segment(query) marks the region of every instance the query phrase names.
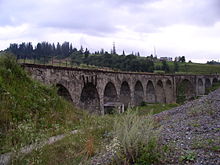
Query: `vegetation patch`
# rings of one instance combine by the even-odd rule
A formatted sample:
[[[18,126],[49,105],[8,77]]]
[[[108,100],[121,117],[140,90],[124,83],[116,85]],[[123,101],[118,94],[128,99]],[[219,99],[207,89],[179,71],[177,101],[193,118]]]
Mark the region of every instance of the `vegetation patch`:
[[[113,134],[114,136],[117,140],[119,145],[119,149],[117,152],[117,159],[115,159],[115,164],[133,164],[137,163],[148,164],[159,162],[162,154],[158,142],[159,133],[160,129],[155,129],[155,121],[154,121],[152,116],[151,115],[145,116],[139,116],[137,112],[138,111],[134,111],[130,110],[131,111],[127,111],[124,115],[119,116],[115,121]]]
[[[159,113],[163,111],[171,109],[180,105],[175,103],[171,104],[165,104],[159,103],[153,104],[149,104],[143,103],[145,104],[141,104],[143,105],[138,107],[139,108],[134,108],[133,110],[138,112],[138,115],[142,115],[155,114]]]
[[[184,154],[180,157],[180,161],[183,162],[187,163],[192,162],[196,159],[196,153],[195,152],[191,150],[188,150],[184,152]]]
[[[187,114],[191,117],[194,117],[202,115],[207,115],[211,116],[215,115],[216,109],[217,108],[213,107],[211,103],[208,102],[210,101],[207,101],[203,103],[203,104],[195,106],[187,110]]]
[[[213,83],[213,85],[209,88],[206,89],[205,92],[207,94],[219,88],[220,88],[220,82],[215,82],[217,83]]]
[[[87,164],[92,156],[101,152],[113,137],[109,133],[112,129],[113,116],[104,115],[106,116],[87,115],[81,122],[79,126],[80,131],[76,134],[70,135],[59,141],[51,145],[47,145],[44,147],[22,157],[14,158],[11,164],[26,164],[45,165],[52,164],[56,165],[61,164]]]

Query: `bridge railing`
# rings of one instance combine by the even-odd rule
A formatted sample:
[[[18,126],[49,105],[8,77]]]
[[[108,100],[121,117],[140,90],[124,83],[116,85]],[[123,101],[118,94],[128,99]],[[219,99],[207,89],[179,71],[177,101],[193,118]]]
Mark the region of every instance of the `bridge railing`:
[[[78,65],[73,64],[70,59],[66,60],[68,59],[56,59],[53,57],[48,57],[34,58],[18,57],[20,56],[17,57],[17,61],[18,63],[33,64],[48,65],[57,66],[70,67],[74,67],[75,65],[75,67]]]

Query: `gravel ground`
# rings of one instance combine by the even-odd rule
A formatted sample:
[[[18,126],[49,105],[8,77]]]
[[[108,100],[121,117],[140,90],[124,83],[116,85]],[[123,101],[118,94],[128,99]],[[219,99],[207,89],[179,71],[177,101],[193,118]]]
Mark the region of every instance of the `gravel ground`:
[[[161,132],[160,143],[164,145],[169,145],[170,151],[166,153],[164,160],[159,164],[172,164],[179,165],[177,164],[202,165],[220,165],[220,88],[208,95],[196,100],[187,103],[183,105],[161,113],[155,115],[155,119],[161,124],[162,128]],[[114,155],[113,153],[104,153],[106,154],[101,154],[94,157],[91,162],[91,165],[109,165]]]
[[[161,113],[156,115],[157,119],[163,127],[161,133],[161,143],[168,145],[173,147],[169,155],[167,155],[167,159],[163,164],[184,164],[207,165],[220,165],[220,88],[208,95],[196,100],[187,103],[181,106],[168,111],[165,111]]]

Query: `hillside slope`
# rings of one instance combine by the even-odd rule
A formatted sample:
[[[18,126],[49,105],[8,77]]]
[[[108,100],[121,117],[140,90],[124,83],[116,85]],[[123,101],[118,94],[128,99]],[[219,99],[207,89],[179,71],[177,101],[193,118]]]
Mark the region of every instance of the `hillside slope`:
[[[73,105],[69,103],[57,95],[56,88],[54,87],[48,87],[43,85],[38,82],[32,80],[27,74],[16,62],[13,56],[9,55],[1,55],[0,58],[0,153],[4,153],[13,150],[15,150],[21,147],[51,136],[62,133],[72,130],[77,126],[82,115],[82,112],[78,111]]]

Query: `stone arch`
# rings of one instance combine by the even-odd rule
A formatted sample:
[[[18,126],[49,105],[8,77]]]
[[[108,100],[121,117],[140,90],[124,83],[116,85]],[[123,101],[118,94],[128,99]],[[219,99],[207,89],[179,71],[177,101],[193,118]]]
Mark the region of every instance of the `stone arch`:
[[[146,87],[146,102],[149,103],[155,103],[156,101],[156,95],[154,86],[152,81],[150,80],[149,80]]]
[[[92,83],[87,83],[83,88],[81,93],[80,100],[80,106],[84,109],[91,111],[89,112],[94,112],[99,114],[101,113],[100,108],[100,100],[98,92],[95,85]]]
[[[203,82],[201,78],[199,78],[198,81],[198,95],[203,95],[204,93],[204,89]]]
[[[160,103],[166,103],[165,90],[164,92],[163,82],[160,80],[158,80],[156,86],[156,94],[157,102]]]
[[[115,108],[116,104],[117,101],[118,103],[118,98],[116,89],[115,85],[111,82],[108,82],[105,87],[104,92],[104,107],[105,113],[111,113],[114,108]]]
[[[166,98],[166,103],[172,103],[173,101],[173,89],[171,80],[168,79],[166,82],[165,90]]]
[[[213,80],[213,83],[211,84],[216,84],[218,81],[219,80],[215,77]]]
[[[181,81],[177,86],[177,103],[182,103],[186,100],[188,100],[192,99],[195,95],[193,84],[187,79],[185,79]]]
[[[142,83],[138,80],[135,85],[134,90],[134,98],[135,104],[136,106],[140,105],[143,101],[144,97],[144,91]]]
[[[209,78],[206,78],[205,81],[205,89],[212,87],[211,86],[211,82]]]
[[[125,109],[127,109],[130,104],[131,100],[131,91],[129,85],[127,81],[123,81],[122,85],[121,83],[120,94],[120,102],[124,104]]]
[[[57,94],[62,97],[68,101],[73,102],[71,95],[67,88],[65,87],[61,84],[58,84],[56,85],[57,89]]]

